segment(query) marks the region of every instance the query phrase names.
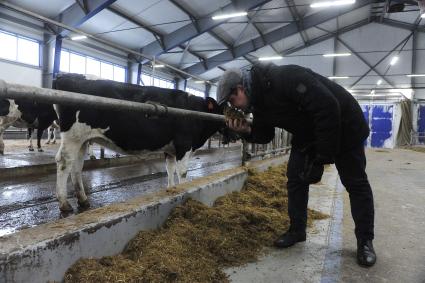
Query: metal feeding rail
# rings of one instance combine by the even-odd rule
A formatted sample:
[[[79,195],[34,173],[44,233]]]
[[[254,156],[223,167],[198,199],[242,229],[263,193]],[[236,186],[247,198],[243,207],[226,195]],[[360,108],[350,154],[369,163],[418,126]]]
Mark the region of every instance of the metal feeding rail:
[[[91,107],[99,109],[107,109],[121,111],[133,111],[158,116],[165,116],[182,117],[221,122],[225,123],[225,116],[221,115],[184,109],[168,107],[160,104],[150,103],[144,103],[97,96],[73,92],[35,87],[28,86],[17,84],[6,83],[4,80],[0,80],[0,98],[36,100],[43,103],[47,103],[65,105],[84,107]],[[249,120],[247,121],[250,123],[253,121]]]

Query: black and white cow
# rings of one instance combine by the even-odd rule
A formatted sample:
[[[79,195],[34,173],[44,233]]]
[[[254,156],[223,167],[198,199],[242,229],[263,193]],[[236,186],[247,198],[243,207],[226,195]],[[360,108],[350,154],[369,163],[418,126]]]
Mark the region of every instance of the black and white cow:
[[[142,113],[108,110],[100,110],[89,107],[73,107],[56,105],[56,109],[58,114],[61,132],[61,142],[59,150],[56,156],[57,168],[57,180],[56,191],[61,211],[72,211],[71,207],[67,200],[67,182],[69,175],[75,188],[79,206],[85,207],[89,206],[82,179],[82,171],[87,144],[92,141],[120,153],[129,154],[140,154],[147,151],[161,151],[166,153],[166,164],[169,186],[174,185],[174,172],[178,177],[180,183],[186,177],[188,159],[193,151],[201,147],[207,139],[225,125],[219,122],[213,122],[196,119],[166,116],[162,117],[151,117]],[[221,112],[215,100],[211,98],[206,99],[190,95],[180,90],[166,89],[154,87],[146,87],[103,80],[86,80],[83,76],[74,74],[65,74],[58,77],[52,86],[56,89],[130,101],[158,103],[172,107],[215,113]]]
[[[48,127],[47,132],[48,138],[46,142],[46,144],[55,144],[56,142],[56,131],[59,130],[59,122],[56,120]]]
[[[4,132],[8,127],[13,126],[19,128],[28,128],[37,129],[37,142],[38,150],[42,152],[41,147],[40,140],[44,130],[48,128],[57,117],[57,115],[52,104],[39,103],[34,101],[5,99],[0,99],[0,154],[4,155],[4,145],[3,136]]]
[[[60,130],[59,129],[58,121],[55,120],[47,129],[47,137],[46,145],[51,143],[54,144],[56,143],[56,130]],[[33,142],[33,134],[36,130],[32,128],[28,128],[27,131],[27,138],[29,141],[29,151],[34,151]],[[42,132],[41,133],[37,135],[37,143],[38,151],[43,153],[43,149],[41,147],[41,138],[43,134],[44,130],[45,129],[37,130]]]

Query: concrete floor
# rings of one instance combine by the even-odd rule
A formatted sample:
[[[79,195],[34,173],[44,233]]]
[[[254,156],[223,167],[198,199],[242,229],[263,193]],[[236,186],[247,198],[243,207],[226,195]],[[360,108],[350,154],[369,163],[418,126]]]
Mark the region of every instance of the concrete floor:
[[[226,270],[233,282],[377,282],[402,282],[425,283],[425,277],[425,154],[402,149],[388,150],[376,150],[372,149],[367,151],[368,166],[367,170],[374,194],[376,215],[375,228],[376,237],[374,244],[379,259],[373,268],[363,268],[358,266],[355,260],[356,243],[353,231],[354,227],[350,212],[348,196],[340,182],[335,168],[332,167],[326,171],[321,185],[311,186],[309,206],[331,215],[329,219],[315,222],[315,226],[308,231],[308,240],[286,250],[268,249],[263,257],[257,262],[241,267]]]

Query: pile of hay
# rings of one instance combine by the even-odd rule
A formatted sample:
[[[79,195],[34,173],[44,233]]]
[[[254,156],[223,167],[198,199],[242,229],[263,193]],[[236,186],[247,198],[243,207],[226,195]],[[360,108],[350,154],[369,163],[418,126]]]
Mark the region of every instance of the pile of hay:
[[[260,255],[263,247],[271,245],[274,239],[288,228],[289,222],[287,213],[286,180],[284,176],[285,166],[275,167],[261,173],[249,171],[249,177],[244,188],[241,192],[235,192],[217,199],[213,207],[208,207],[197,201],[189,200],[184,204],[175,208],[162,228],[154,231],[142,231],[134,239],[130,241],[122,254],[98,259],[81,259],[68,270],[65,276],[65,282],[229,282],[221,268],[239,265],[253,261]],[[309,210],[309,226],[313,219],[322,219],[327,217],[319,212]]]
[[[245,118],[245,116],[243,112],[234,108],[229,107],[225,107],[223,111],[224,116],[229,119],[239,119],[244,120]]]

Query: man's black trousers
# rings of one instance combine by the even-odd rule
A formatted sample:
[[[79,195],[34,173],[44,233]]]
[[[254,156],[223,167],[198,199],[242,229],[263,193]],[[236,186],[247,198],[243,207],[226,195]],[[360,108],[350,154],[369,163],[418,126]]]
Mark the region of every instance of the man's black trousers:
[[[355,224],[355,234],[358,240],[372,240],[374,237],[374,208],[372,191],[365,171],[366,165],[366,158],[363,143],[362,145],[342,153],[335,158],[335,164],[340,176],[342,182],[349,194],[351,207],[351,211]],[[300,175],[304,170],[306,154],[298,150],[293,148],[290,155],[287,172],[288,180],[287,186],[288,194],[288,211],[291,222],[291,231],[305,231],[306,227],[309,184],[301,179]]]

